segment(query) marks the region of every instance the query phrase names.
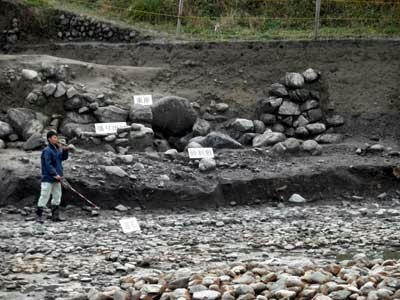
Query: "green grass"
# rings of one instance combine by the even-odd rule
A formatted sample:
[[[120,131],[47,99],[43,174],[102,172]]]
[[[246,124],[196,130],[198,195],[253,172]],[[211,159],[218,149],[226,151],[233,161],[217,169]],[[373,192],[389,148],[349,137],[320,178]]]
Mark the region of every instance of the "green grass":
[[[313,32],[314,22],[314,1],[308,0],[206,0],[185,0],[185,7],[180,39],[191,40],[225,41],[230,40],[271,40],[310,39],[314,38]],[[151,30],[175,38],[177,1],[173,0],[22,0],[27,4],[37,7],[47,7],[65,9],[81,14],[91,15],[103,20],[110,20],[122,25],[130,25],[140,29]],[[320,39],[345,38],[372,38],[395,37],[400,36],[400,2],[396,4],[387,0],[386,4],[371,4],[371,2],[333,2],[325,1],[321,9],[321,18]],[[219,31],[214,30],[216,24],[219,24]]]
[[[50,4],[48,0],[24,0],[23,2],[28,5],[33,7],[37,7],[44,8],[49,7]]]

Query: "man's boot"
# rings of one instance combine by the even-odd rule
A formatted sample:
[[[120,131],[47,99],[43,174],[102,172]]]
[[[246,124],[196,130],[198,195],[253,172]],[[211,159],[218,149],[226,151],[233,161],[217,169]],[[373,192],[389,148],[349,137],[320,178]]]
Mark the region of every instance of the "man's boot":
[[[62,222],[66,220],[62,218],[60,216],[59,206],[52,206],[52,216],[51,218],[53,222]]]
[[[42,223],[44,222],[42,217],[43,213],[43,208],[41,207],[37,207],[36,212],[36,216],[37,214],[36,220],[38,223]]]

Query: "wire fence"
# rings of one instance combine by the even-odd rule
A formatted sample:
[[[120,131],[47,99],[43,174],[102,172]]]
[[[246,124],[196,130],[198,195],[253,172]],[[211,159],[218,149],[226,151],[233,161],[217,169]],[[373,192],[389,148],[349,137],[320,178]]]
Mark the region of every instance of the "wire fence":
[[[400,0],[300,0],[218,0],[211,1],[185,0],[60,0],[64,6],[90,10],[94,14],[119,20],[132,24],[173,32],[182,37],[200,37],[215,39],[242,39],[275,38],[320,38],[341,37],[396,36],[400,35]],[[199,3],[205,3],[202,7]]]

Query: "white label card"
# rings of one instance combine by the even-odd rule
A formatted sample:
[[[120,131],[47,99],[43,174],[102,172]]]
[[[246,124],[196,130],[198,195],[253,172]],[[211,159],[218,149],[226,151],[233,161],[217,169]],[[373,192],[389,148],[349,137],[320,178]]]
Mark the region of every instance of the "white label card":
[[[128,123],[124,122],[117,122],[115,123],[96,123],[95,126],[96,133],[101,134],[110,134],[117,133],[117,129],[120,128],[126,127]]]
[[[135,232],[140,233],[141,231],[139,224],[136,218],[129,218],[127,219],[121,219],[120,222],[122,229],[124,233],[130,233]]]
[[[208,158],[214,158],[214,153],[212,148],[188,148],[189,158],[193,159]]]
[[[149,106],[153,105],[153,102],[152,95],[134,95],[134,104],[141,104],[139,105]]]

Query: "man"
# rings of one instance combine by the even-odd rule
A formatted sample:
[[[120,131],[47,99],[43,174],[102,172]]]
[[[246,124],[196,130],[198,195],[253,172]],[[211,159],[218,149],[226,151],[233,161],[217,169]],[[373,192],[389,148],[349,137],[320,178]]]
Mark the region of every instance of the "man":
[[[55,131],[48,131],[47,136],[48,146],[43,151],[41,155],[41,193],[38,201],[37,214],[37,221],[43,224],[42,214],[43,216],[43,210],[46,206],[49,200],[50,196],[52,196],[51,205],[52,217],[50,218],[55,222],[65,221],[60,218],[59,207],[61,200],[62,193],[61,180],[63,176],[63,170],[62,161],[69,159],[68,158],[68,148],[63,146],[60,147],[58,143],[58,137]]]

